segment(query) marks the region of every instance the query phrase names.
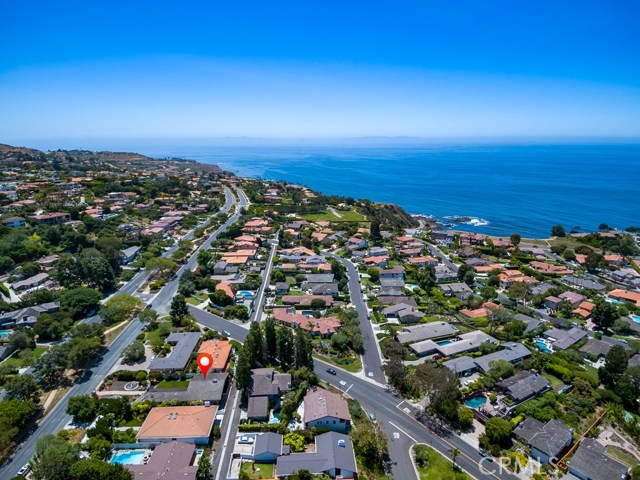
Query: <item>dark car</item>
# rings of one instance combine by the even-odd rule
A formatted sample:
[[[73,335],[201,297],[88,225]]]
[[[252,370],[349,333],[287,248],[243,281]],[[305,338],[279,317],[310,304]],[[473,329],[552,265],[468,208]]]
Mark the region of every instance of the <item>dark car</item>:
[[[482,456],[486,458],[490,461],[493,461],[493,457],[486,451],[484,450],[480,450],[479,453]]]
[[[326,371],[328,373],[332,375],[337,375],[337,371],[335,369],[331,368],[327,368]]]

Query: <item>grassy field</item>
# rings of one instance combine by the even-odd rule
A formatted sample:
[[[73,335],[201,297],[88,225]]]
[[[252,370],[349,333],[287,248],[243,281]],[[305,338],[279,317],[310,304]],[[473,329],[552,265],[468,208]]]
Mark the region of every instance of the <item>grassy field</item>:
[[[631,467],[639,463],[632,455],[626,452],[621,449],[611,445],[606,447],[607,453],[612,457],[617,460]]]
[[[203,303],[197,299],[192,297],[188,297],[187,299],[186,297],[186,302],[194,306],[196,306],[200,304],[201,303]]]
[[[317,221],[344,222],[368,222],[368,219],[363,215],[359,213],[354,210],[344,211],[340,211],[336,210],[338,216],[331,211],[327,210],[326,212],[318,214],[310,214],[302,216],[304,219],[310,221]]]
[[[16,368],[21,368],[25,367],[30,366],[47,350],[43,347],[37,347],[33,350],[27,349],[23,350],[15,354],[1,363],[3,364],[1,365]]]
[[[556,377],[552,375],[547,373],[543,373],[542,376],[548,380],[552,388],[562,384],[564,383]]]
[[[432,448],[425,445],[416,445],[414,448],[414,453],[419,452],[425,455],[428,459],[426,467],[418,467],[418,471],[420,476],[420,480],[472,480],[472,477],[460,470],[454,470],[453,465],[450,461],[446,459]]]
[[[241,472],[249,475],[252,480],[265,479],[273,479],[274,464],[259,464],[251,462],[242,463]]]
[[[161,389],[178,389],[187,388],[190,382],[186,380],[182,381],[178,380],[174,381],[164,380],[157,384],[156,388]]]
[[[358,372],[362,369],[362,364],[360,355],[348,360],[353,360],[347,364],[347,361],[337,361],[334,358],[316,354],[313,356],[325,362],[336,366],[353,373]]]

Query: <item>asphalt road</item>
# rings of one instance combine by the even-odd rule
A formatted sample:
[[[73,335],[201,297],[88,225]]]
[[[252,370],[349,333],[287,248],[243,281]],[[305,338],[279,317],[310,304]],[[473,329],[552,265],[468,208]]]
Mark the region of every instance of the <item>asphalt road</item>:
[[[455,447],[462,451],[456,462],[474,477],[480,479],[518,480],[518,477],[499,467],[495,462],[487,462],[476,450],[453,433],[445,430],[437,435],[404,411],[403,399],[388,392],[384,386],[366,380],[341,370],[334,376],[325,371],[332,366],[314,358],[315,373],[323,380],[358,400],[367,413],[373,413],[389,438],[389,448],[390,456],[394,463],[391,466],[393,478],[405,480],[417,478],[409,456],[410,447],[416,443],[424,443],[449,456],[450,450]],[[222,318],[194,307],[189,308],[198,323],[219,331],[228,331],[233,339],[243,342],[248,332],[245,328]],[[480,462],[490,470],[497,470],[494,474],[482,474]],[[439,427],[434,423],[434,428]]]
[[[368,377],[382,384],[387,383],[382,367],[382,362],[377,343],[368,314],[367,306],[364,298],[358,270],[351,262],[335,254],[327,253],[327,255],[335,259],[346,267],[349,278],[349,289],[351,302],[357,311],[364,344],[364,351],[362,355],[363,365],[363,369]]]
[[[454,263],[447,257],[436,247],[432,245],[426,245],[432,255],[438,258],[454,272],[457,273],[459,267]]]
[[[456,463],[475,478],[482,479],[516,480],[519,478],[502,468],[496,463],[485,460],[473,447],[445,428],[436,433],[421,423],[413,416],[403,411],[405,404],[402,398],[393,395],[384,387],[342,371],[335,376],[325,372],[330,365],[314,358],[316,374],[324,381],[344,391],[359,402],[367,413],[373,413],[389,437],[390,456],[394,462],[391,468],[392,478],[403,479],[417,478],[409,457],[409,447],[416,443],[423,443],[450,457],[451,448],[458,448],[460,452]],[[483,473],[481,469],[482,464],[489,470],[496,470],[492,473]],[[433,420],[431,424],[433,429],[440,428]]]
[[[143,331],[143,324],[135,318],[105,351],[93,367],[87,370],[84,377],[77,382],[54,407],[30,436],[20,446],[10,459],[0,470],[0,479],[11,479],[23,465],[27,464],[33,455],[37,440],[48,434],[54,434],[65,426],[72,418],[65,413],[70,397],[92,393],[119,359],[125,347]],[[169,283],[161,290],[154,300],[154,307],[158,305],[158,310],[167,309],[178,284],[177,280]],[[141,272],[117,292],[133,294],[146,279],[145,272]],[[237,211],[232,217],[214,232],[200,248],[210,244],[222,232],[238,218],[239,214]],[[230,190],[225,189],[227,201],[221,211],[227,213],[236,202]],[[237,190],[240,207],[248,205],[248,200],[242,191]],[[195,265],[197,250],[183,267]],[[170,248],[164,255],[171,255],[172,252]]]
[[[272,243],[268,259],[262,274],[262,282],[253,305],[253,310],[249,320],[261,322],[262,308],[264,301],[265,292],[270,282],[270,277],[273,264],[273,259],[276,253],[278,245],[278,234],[276,234],[275,241]]]

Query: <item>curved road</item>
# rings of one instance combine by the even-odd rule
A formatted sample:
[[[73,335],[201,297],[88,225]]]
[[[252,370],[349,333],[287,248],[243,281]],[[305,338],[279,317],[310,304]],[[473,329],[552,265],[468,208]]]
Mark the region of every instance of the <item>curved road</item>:
[[[69,399],[74,396],[89,394],[94,391],[120,357],[125,347],[131,343],[143,330],[143,324],[136,318],[131,322],[108,348],[103,353],[94,366],[87,370],[83,378],[77,382],[42,420],[37,428],[18,448],[7,463],[0,470],[0,479],[11,479],[23,465],[27,464],[33,455],[37,440],[48,434],[54,434],[63,428],[72,418],[66,414],[66,409]],[[200,248],[207,247],[240,216],[239,210],[248,204],[248,199],[241,190],[236,190],[239,202],[234,197],[230,190],[225,186],[226,202],[220,212],[227,213],[233,206],[237,204],[236,212],[207,239]],[[177,289],[178,281],[174,280],[168,283],[158,294],[153,301],[154,307],[160,311],[168,309],[172,297]],[[140,272],[116,293],[133,294],[143,284],[147,277],[144,272]],[[194,266],[197,258],[197,250],[183,267]],[[169,249],[164,255],[171,255],[173,249]]]

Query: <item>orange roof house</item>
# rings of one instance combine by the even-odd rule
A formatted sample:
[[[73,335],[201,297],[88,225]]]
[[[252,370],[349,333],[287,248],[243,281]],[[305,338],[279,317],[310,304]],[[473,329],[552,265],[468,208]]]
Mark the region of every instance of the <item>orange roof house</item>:
[[[563,266],[559,266],[543,262],[531,261],[528,266],[533,269],[539,272],[547,274],[565,275],[573,273],[572,271]]]
[[[231,288],[231,284],[228,282],[222,281],[216,285],[215,290],[220,290],[224,292],[227,295],[232,298],[234,297],[234,294]]]
[[[619,289],[614,289],[608,294],[610,298],[621,301],[629,302],[633,302],[640,307],[640,293],[633,292],[625,290]]]
[[[226,340],[220,340],[216,339],[203,342],[199,348],[198,353],[207,353],[211,355],[213,359],[213,363],[210,367],[211,371],[222,371],[226,370],[227,365],[231,352],[232,346],[230,342]]]
[[[156,407],[151,410],[140,429],[136,437],[139,442],[168,442],[175,440],[187,443],[202,444],[208,444],[215,419],[217,410],[215,406],[174,406],[170,407]]]

